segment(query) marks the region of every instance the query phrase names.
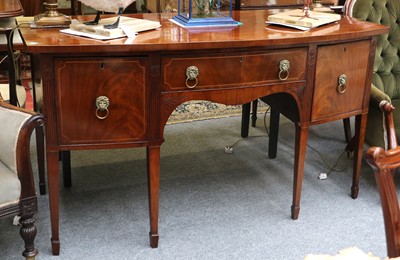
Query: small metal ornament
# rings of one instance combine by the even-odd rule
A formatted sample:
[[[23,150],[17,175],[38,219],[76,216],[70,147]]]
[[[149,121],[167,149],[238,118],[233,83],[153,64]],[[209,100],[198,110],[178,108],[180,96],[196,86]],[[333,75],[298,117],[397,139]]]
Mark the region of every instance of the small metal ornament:
[[[347,76],[345,74],[341,74],[338,78],[338,84],[337,89],[338,93],[342,94],[346,92],[347,87],[346,82],[347,84]]]
[[[186,70],[186,74],[187,78],[185,83],[188,88],[192,88],[196,87],[198,83],[198,79],[197,78],[199,75],[199,71],[197,67],[195,66],[189,66]],[[189,83],[189,81],[194,81],[194,83],[192,84]]]
[[[194,27],[217,26],[237,26],[238,22],[232,19],[232,11],[233,5],[232,0],[178,0],[178,15],[174,16],[173,20],[179,24],[186,27]]]
[[[109,113],[109,112],[108,108],[110,104],[109,98],[106,96],[100,96],[96,98],[96,106],[97,108],[95,113],[97,118],[102,120],[108,117]]]

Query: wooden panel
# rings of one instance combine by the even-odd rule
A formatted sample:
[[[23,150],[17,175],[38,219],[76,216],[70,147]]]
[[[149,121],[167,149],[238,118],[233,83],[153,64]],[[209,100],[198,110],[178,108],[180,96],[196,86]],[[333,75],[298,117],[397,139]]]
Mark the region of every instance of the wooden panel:
[[[302,49],[294,49],[279,51],[274,51],[263,53],[257,53],[244,56],[242,60],[241,71],[241,82],[244,83],[254,82],[252,83],[269,82],[282,82],[279,78],[279,71],[280,73],[279,65],[281,61],[286,60],[290,63],[289,75],[286,81],[296,81],[305,79],[305,75],[307,55],[307,48]],[[281,75],[285,77],[285,73]]]
[[[198,82],[196,89],[215,89],[228,88],[233,86],[242,85],[269,84],[283,81],[279,79],[279,63],[283,60],[288,60],[291,66],[288,79],[286,81],[304,80],[306,63],[307,49],[291,49],[293,50],[276,51],[248,54],[223,56],[181,57],[167,57],[163,59],[163,91],[186,90],[190,90],[186,85],[186,68],[193,65],[197,67],[199,71]],[[193,85],[193,81],[188,83]]]
[[[363,99],[366,74],[366,70],[368,63],[370,44],[369,40],[360,42],[349,43],[320,47],[318,51],[315,86],[313,100],[312,121],[359,110],[361,111]],[[342,94],[337,91],[338,83],[338,79],[341,74],[347,75],[346,91]]]
[[[57,97],[59,106],[60,144],[96,143],[127,142],[145,140],[147,136],[146,108],[147,106],[145,86],[145,60],[130,58],[122,59],[111,58],[107,59],[65,60],[60,59],[55,62],[57,87]],[[96,99],[100,96],[108,96],[110,103],[108,117],[102,120],[96,117]],[[105,116],[106,112],[99,112],[99,116]]]

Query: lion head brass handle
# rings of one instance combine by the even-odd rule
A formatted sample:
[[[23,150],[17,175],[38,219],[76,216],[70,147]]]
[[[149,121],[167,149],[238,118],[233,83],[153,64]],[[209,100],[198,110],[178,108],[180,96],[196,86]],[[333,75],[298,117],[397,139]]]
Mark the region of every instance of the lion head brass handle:
[[[281,60],[279,64],[279,79],[283,81],[287,79],[288,79],[289,75],[290,63],[288,60]]]
[[[100,96],[96,98],[96,106],[97,108],[95,113],[97,118],[102,120],[106,118],[109,114],[109,109],[108,111],[109,103],[109,98],[105,96]]]
[[[342,94],[346,91],[347,87],[346,88],[347,76],[345,74],[341,74],[338,78],[338,84],[337,89],[338,93]]]
[[[186,85],[188,88],[192,88],[196,87],[198,83],[198,79],[197,78],[199,74],[199,69],[195,66],[189,66],[188,68],[187,66],[186,73],[187,78],[186,81]],[[190,85],[189,86],[189,81],[194,81],[194,84]]]

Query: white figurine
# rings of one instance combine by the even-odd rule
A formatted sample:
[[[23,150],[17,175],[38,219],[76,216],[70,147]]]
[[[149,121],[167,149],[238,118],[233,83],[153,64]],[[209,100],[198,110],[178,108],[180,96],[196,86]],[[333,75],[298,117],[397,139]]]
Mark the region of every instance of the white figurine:
[[[101,12],[109,12],[118,13],[118,17],[116,22],[113,24],[103,26],[108,29],[118,28],[120,19],[120,17],[125,9],[132,3],[136,1],[137,0],[79,0],[80,2],[97,10],[97,14],[95,20],[91,22],[85,23],[88,24],[98,24],[100,17]]]

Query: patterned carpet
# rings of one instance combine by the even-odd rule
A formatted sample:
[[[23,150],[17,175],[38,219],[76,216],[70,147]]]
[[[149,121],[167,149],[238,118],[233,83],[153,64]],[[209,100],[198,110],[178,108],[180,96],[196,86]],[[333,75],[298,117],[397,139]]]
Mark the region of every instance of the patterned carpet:
[[[241,106],[228,106],[221,104],[207,101],[199,100],[192,101],[186,102],[178,106],[175,110],[171,115],[169,119],[168,124],[186,122],[198,120],[203,120],[213,118],[218,118],[230,116],[237,116],[241,115]]]
[[[180,123],[194,121],[235,116],[240,116],[242,112],[242,105],[231,106],[233,105],[225,105],[208,101],[200,100],[194,100],[192,101],[186,102],[178,106],[175,110],[171,115],[169,119],[168,124]],[[267,105],[262,102],[258,102],[258,107],[257,112],[265,112],[267,109]]]

